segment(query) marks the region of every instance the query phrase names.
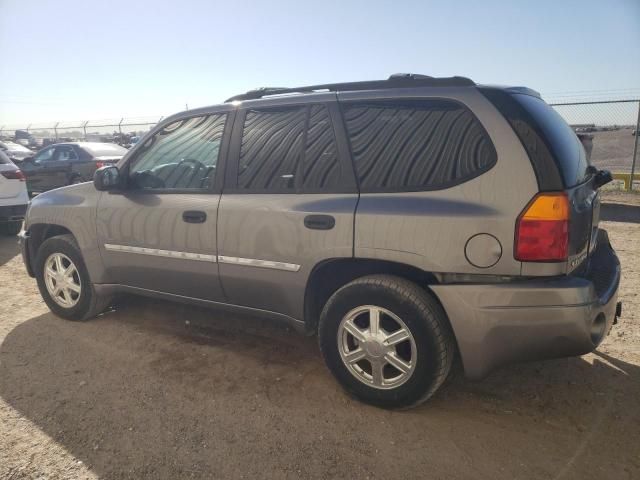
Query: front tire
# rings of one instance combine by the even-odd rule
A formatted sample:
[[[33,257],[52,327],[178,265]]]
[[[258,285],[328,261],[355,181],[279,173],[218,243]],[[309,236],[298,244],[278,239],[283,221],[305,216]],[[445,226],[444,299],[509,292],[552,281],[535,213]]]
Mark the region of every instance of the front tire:
[[[455,342],[445,312],[432,295],[412,282],[402,278],[389,275],[372,275],[357,279],[344,286],[332,295],[322,311],[319,328],[319,344],[327,366],[345,389],[361,401],[384,408],[407,408],[423,402],[432,396],[447,378],[454,360]]]
[[[60,235],[48,239],[42,244],[37,253],[35,265],[36,278],[41,295],[52,312],[61,317],[69,320],[80,321],[87,320],[101,313],[108,306],[110,299],[99,296],[96,292],[90,280],[88,272],[75,238],[71,235]]]

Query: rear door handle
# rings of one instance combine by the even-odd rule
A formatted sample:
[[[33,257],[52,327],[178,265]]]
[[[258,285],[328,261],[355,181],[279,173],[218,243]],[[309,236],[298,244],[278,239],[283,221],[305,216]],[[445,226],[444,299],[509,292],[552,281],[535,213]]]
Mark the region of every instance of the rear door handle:
[[[310,229],[324,230],[328,230],[332,229],[335,225],[335,218],[330,215],[309,215],[304,218],[304,226]]]
[[[182,216],[183,220],[188,223],[204,223],[207,217],[206,213],[202,211],[185,211]]]

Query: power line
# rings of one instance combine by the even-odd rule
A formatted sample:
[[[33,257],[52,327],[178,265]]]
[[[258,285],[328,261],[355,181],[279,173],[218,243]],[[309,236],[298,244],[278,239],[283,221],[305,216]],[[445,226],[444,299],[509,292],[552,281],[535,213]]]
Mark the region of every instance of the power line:
[[[640,91],[640,87],[632,87],[634,88],[616,89],[602,89],[586,90],[566,91],[546,92],[547,95],[560,95],[591,94],[597,94],[601,93],[612,94],[619,93],[636,92]]]

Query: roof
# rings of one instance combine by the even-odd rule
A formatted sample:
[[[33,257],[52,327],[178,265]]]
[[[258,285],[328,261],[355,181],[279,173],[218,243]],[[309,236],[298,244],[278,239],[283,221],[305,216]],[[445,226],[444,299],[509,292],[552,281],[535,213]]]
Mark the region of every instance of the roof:
[[[98,152],[102,156],[114,156],[112,157],[123,156],[127,151],[127,149],[117,144],[105,142],[61,142],[49,145],[52,146],[73,146],[82,147],[86,150],[88,150],[90,154],[94,155]],[[112,152],[104,152],[107,150],[113,150],[113,155],[109,154]]]
[[[477,85],[473,81],[468,78],[458,76],[438,78],[419,74],[405,73],[391,75],[387,80],[379,80],[339,83],[323,84],[290,88],[278,87],[265,87],[249,91],[243,94],[233,96],[225,101],[228,102],[257,99],[272,95],[278,95],[296,93],[313,93],[323,91],[329,91],[333,92],[344,91],[373,90],[395,88],[430,87],[471,86]]]
[[[94,148],[98,148],[106,146],[115,146],[120,148],[124,148],[117,144],[109,142],[95,142],[75,141],[70,142],[59,142],[50,145],[72,145],[81,147]]]

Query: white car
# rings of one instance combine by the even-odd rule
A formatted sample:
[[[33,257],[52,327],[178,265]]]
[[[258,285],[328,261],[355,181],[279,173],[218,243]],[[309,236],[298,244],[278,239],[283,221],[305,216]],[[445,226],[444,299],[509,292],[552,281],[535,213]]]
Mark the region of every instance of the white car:
[[[4,152],[0,151],[0,231],[10,235],[15,235],[20,231],[29,200],[26,185],[26,178],[22,172],[8,157]]]

